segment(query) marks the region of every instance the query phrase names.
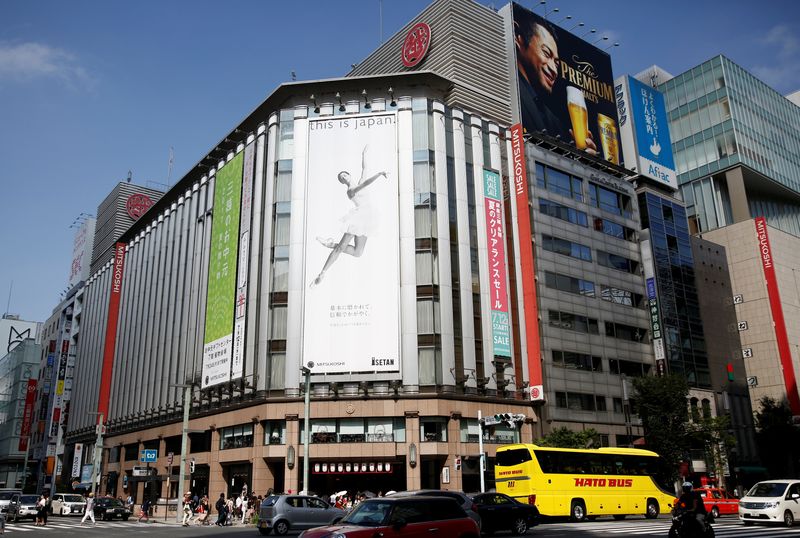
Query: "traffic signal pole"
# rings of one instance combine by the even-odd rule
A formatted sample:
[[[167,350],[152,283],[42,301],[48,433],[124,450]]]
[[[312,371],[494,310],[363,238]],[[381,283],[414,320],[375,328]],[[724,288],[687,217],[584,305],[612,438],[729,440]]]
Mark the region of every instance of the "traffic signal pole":
[[[485,469],[485,458],[483,444],[483,423],[482,414],[481,410],[478,410],[477,414],[479,426],[479,454],[480,452],[479,461],[480,489],[481,493],[485,492],[485,479],[484,475]]]

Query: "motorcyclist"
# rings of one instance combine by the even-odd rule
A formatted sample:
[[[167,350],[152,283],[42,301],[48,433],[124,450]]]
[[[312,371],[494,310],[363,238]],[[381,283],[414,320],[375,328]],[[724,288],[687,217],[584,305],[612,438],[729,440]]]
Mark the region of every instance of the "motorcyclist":
[[[706,526],[706,520],[707,512],[703,502],[703,499],[699,492],[695,491],[691,482],[687,481],[682,484],[683,492],[679,499],[676,506],[682,510],[689,511],[695,514],[695,517],[698,523],[698,529],[705,532]]]

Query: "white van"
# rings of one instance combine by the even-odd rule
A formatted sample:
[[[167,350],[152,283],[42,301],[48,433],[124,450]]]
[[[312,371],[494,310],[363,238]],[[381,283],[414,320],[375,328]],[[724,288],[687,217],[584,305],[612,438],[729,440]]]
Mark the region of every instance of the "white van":
[[[0,511],[4,514],[8,512],[9,505],[13,496],[16,495],[21,495],[22,491],[20,489],[8,488],[2,488],[0,491]]]
[[[81,494],[57,493],[52,498],[52,506],[53,514],[62,516],[75,515],[81,515],[84,513],[86,506],[86,500]]]
[[[781,523],[788,527],[794,525],[795,521],[800,519],[800,480],[792,479],[778,479],[760,482],[754,485],[739,502],[739,518],[746,525],[752,525],[756,523]]]

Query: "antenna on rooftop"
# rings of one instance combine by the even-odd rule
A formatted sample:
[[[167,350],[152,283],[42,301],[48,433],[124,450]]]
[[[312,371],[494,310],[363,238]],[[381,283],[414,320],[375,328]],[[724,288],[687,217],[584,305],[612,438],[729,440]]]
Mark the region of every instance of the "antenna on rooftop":
[[[174,162],[174,148],[170,145],[169,152],[168,166],[167,185],[169,185],[170,184],[171,176],[172,171]]]
[[[13,287],[13,279],[10,283],[9,292],[7,301],[7,305],[6,309],[5,314],[8,314],[10,310],[10,305]]]
[[[133,171],[129,170],[127,176],[127,183],[131,183],[132,179],[132,172]]]
[[[296,81],[297,77],[296,78],[296,73],[293,69],[291,72],[291,79],[292,81]]]
[[[384,41],[383,36],[383,12],[382,5],[383,7],[383,2],[382,0],[378,0],[379,4],[379,21],[380,37],[380,41],[381,45]]]

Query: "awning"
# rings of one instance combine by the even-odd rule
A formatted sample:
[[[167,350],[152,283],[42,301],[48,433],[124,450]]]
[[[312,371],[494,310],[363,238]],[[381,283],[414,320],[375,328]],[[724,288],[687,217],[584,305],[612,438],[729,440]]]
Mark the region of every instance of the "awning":
[[[84,483],[73,484],[73,489],[81,489],[90,490],[92,485],[91,482],[82,482]]]

